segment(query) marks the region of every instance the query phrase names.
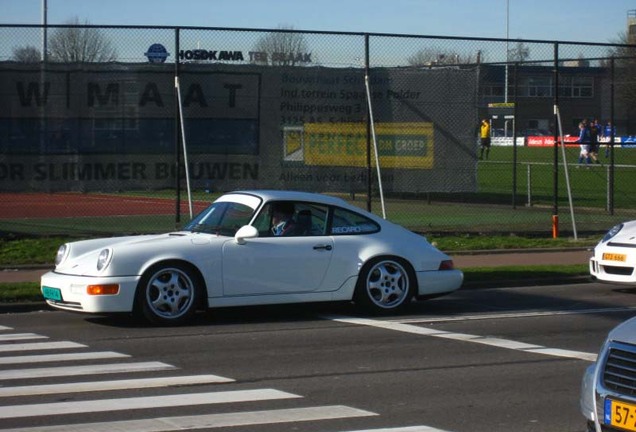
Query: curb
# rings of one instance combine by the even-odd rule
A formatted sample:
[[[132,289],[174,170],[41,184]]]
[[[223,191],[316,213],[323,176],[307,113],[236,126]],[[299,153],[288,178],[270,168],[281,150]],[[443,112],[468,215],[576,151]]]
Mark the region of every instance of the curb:
[[[555,279],[553,278],[542,278],[518,280],[508,280],[464,282],[460,289],[461,290],[484,289],[507,287],[505,288],[514,288],[538,286],[555,285],[582,283],[588,283],[593,282],[592,278],[588,275],[583,275],[579,276],[569,276]]]

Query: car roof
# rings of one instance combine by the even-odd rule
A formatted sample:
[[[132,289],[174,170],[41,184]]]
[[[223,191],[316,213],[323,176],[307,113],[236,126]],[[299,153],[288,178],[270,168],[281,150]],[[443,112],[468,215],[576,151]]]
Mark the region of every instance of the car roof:
[[[344,200],[337,197],[316,193],[298,191],[280,190],[239,190],[225,194],[245,194],[257,196],[265,201],[278,200],[303,201],[310,201],[320,203],[327,205],[335,205],[345,207],[351,206]]]
[[[282,200],[312,202],[325,205],[336,206],[364,215],[378,223],[383,224],[387,223],[383,218],[358,206],[353,205],[342,199],[334,196],[317,193],[297,191],[281,190],[239,190],[237,191],[229,192],[223,195],[238,194],[242,194],[260,197],[264,202]]]

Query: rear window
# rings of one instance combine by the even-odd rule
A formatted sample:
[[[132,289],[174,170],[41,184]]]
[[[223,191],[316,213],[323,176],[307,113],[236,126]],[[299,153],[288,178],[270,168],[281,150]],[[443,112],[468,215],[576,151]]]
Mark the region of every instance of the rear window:
[[[331,227],[331,235],[343,235],[368,234],[378,232],[380,229],[379,225],[370,219],[357,213],[347,210],[338,208],[334,209]]]

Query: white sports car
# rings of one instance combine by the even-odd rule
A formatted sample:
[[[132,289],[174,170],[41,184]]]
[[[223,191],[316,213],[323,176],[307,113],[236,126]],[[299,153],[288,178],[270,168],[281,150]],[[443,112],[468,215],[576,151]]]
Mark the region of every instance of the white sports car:
[[[180,231],[163,234],[98,239],[67,243],[59,248],[54,269],[41,277],[41,291],[48,304],[56,308],[91,313],[135,312],[156,324],[180,324],[188,320],[198,309],[235,306],[328,301],[352,301],[372,312],[389,312],[404,307],[413,297],[430,298],[457,290],[463,282],[463,273],[453,267],[452,259],[434,247],[423,237],[336,198],[319,194],[285,191],[244,191],[224,194]]]
[[[589,264],[591,276],[600,281],[618,283],[622,283],[632,285],[636,284],[636,272],[634,271],[636,266],[636,221],[629,221],[617,225],[610,229],[600,242],[595,246],[594,253],[590,260]]]

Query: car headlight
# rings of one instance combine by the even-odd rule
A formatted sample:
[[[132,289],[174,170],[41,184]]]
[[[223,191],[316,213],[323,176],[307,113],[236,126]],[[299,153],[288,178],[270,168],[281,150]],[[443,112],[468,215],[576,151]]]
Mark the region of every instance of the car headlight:
[[[100,253],[97,260],[97,270],[100,271],[109,265],[110,262],[112,258],[112,249],[108,248],[107,249],[103,249]]]
[[[55,259],[54,263],[56,267],[57,266],[60,265],[66,258],[67,257],[70,250],[70,246],[67,244],[63,244],[58,248]]]
[[[615,236],[620,232],[624,225],[621,223],[611,228],[604,237],[603,236],[602,242],[606,242],[608,241]]]

